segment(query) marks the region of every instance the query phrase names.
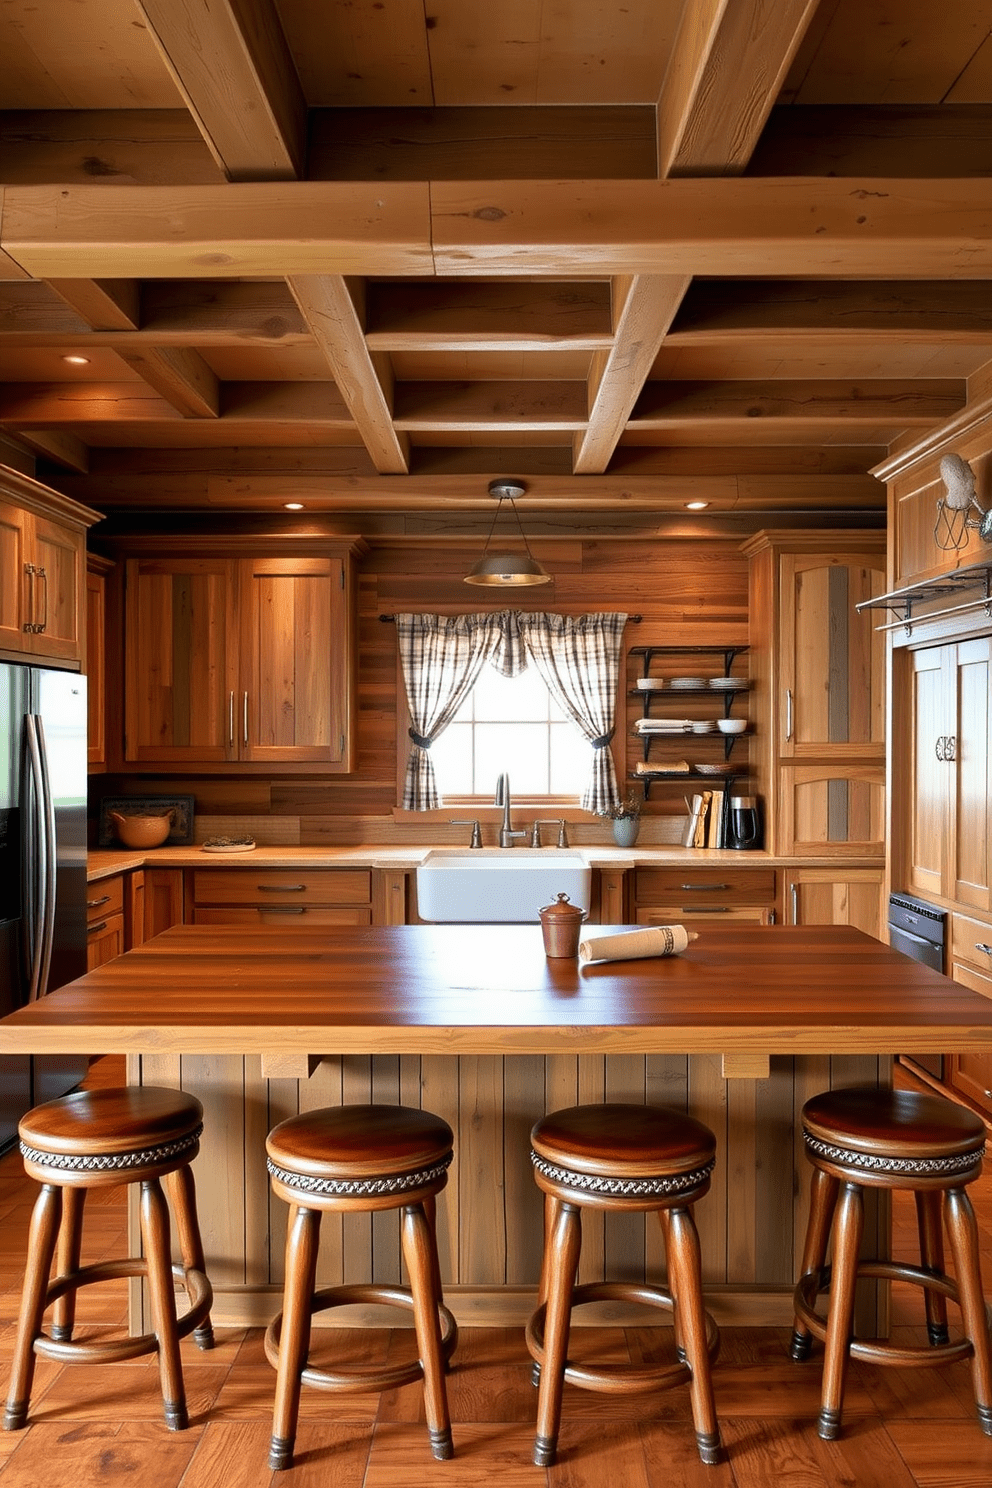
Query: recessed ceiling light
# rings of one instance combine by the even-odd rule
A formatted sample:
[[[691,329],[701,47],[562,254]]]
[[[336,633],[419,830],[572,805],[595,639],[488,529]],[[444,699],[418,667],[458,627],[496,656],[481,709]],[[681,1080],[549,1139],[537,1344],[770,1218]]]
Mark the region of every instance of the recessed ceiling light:
[[[78,354],[67,354],[62,357],[63,362],[73,365],[84,365],[89,364],[89,358]]]
[[[284,504],[286,510],[300,510],[304,509],[304,504],[299,502],[288,502]]]
[[[686,509],[695,511],[705,509],[711,504],[707,501],[693,501],[685,503]]]

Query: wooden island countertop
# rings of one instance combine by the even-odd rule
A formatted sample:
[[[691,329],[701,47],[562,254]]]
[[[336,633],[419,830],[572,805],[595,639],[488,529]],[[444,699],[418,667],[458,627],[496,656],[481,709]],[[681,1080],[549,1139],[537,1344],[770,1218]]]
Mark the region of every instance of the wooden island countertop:
[[[393,1054],[704,1053],[749,1050],[772,1054],[905,1053],[992,1048],[992,1002],[850,927],[774,927],[714,924],[681,957],[589,964],[545,958],[538,926],[258,927],[178,926],[0,1022],[0,1052],[180,1053],[195,1054],[362,1053]]]

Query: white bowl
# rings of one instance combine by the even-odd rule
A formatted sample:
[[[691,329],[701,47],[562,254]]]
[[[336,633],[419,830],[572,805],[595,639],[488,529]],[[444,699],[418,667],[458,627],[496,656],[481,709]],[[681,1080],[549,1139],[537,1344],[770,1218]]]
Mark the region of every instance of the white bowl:
[[[727,718],[717,719],[717,726],[720,731],[725,734],[741,734],[747,729],[747,721],[743,719]]]

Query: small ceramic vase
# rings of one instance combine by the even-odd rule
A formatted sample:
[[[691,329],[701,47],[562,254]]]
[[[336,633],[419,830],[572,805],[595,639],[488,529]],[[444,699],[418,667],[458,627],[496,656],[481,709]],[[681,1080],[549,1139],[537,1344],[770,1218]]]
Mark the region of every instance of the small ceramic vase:
[[[640,822],[638,817],[626,816],[615,818],[612,823],[613,838],[618,847],[632,847],[636,843],[639,831]]]

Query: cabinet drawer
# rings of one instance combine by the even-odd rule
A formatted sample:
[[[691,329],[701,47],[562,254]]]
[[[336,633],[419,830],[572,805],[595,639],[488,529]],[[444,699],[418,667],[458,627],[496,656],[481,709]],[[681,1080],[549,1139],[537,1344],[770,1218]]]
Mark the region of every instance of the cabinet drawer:
[[[776,875],[774,869],[720,868],[686,866],[674,868],[642,868],[635,871],[635,898],[638,905],[651,905],[659,902],[705,908],[709,903],[733,905],[748,904],[774,904],[776,892]]]
[[[762,924],[774,924],[774,908],[756,905],[721,906],[713,906],[708,911],[700,907],[671,906],[637,910],[635,918],[638,925],[660,925],[681,924],[686,928],[704,932],[706,928],[718,923],[739,922]]]
[[[102,880],[87,885],[87,919],[89,923],[123,912],[123,876],[118,876]]]
[[[992,979],[992,924],[954,912],[951,916],[951,957],[954,962],[963,963],[977,970],[987,978]]]
[[[112,915],[104,916],[90,922],[87,934],[87,971],[93,970],[122,954],[124,950],[124,921],[123,914],[119,912]]]
[[[951,966],[951,975],[954,980],[987,997],[992,999],[992,974],[983,974],[967,964],[956,963]]]
[[[367,870],[345,870],[341,869],[297,871],[293,870],[197,870],[194,874],[194,901],[196,905],[275,905],[280,904],[369,905],[371,901],[371,872]]]
[[[324,907],[309,905],[268,905],[255,907],[199,907],[194,908],[193,923],[198,924],[223,925],[287,925],[366,926],[371,924],[371,909],[362,906],[342,907]]]

